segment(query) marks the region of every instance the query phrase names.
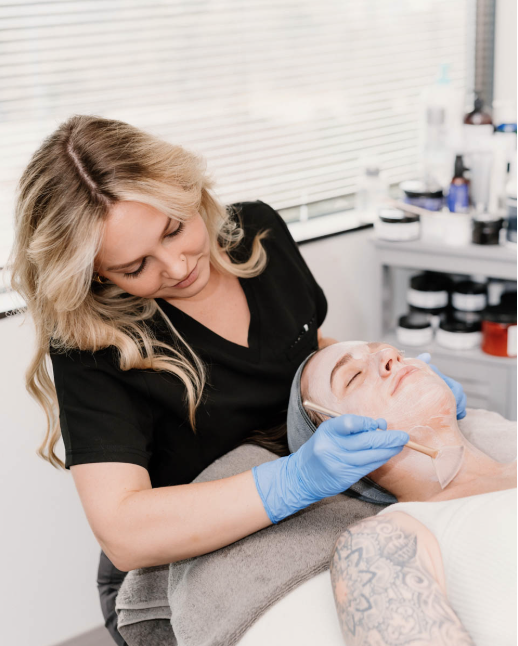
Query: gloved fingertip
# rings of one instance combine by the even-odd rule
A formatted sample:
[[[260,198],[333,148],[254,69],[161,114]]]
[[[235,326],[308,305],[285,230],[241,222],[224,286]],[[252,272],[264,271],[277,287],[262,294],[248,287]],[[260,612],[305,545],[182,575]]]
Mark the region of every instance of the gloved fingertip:
[[[457,419],[460,420],[464,419],[466,416],[466,410],[463,410],[457,414]]]
[[[417,359],[422,361],[426,363],[428,363],[431,361],[431,357],[430,353],[424,352],[426,353],[422,353],[416,357]]]
[[[386,420],[383,418],[379,418],[377,419],[376,420],[376,428],[378,428],[384,431],[386,431],[388,426]]]
[[[401,448],[408,442],[410,438],[408,433],[403,431],[391,431],[392,434],[393,432],[394,440],[394,448]]]

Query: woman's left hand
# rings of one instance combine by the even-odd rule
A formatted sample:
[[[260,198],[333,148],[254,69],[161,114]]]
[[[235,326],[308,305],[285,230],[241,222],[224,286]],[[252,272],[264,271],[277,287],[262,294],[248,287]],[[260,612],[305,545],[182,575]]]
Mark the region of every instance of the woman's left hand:
[[[466,416],[466,408],[467,398],[460,383],[446,376],[434,365],[430,364],[431,356],[429,353],[422,353],[416,358],[427,363],[434,372],[443,379],[450,388],[455,396],[457,409],[457,419],[460,420]]]

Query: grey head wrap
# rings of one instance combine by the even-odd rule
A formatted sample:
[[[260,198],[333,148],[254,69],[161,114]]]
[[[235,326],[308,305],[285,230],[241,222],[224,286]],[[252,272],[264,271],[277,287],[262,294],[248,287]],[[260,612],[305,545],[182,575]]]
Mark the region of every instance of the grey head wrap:
[[[301,391],[301,376],[305,365],[315,352],[312,352],[299,367],[292,382],[287,417],[287,425],[288,445],[291,453],[297,451],[312,435],[316,431],[316,427],[310,419],[302,404]],[[397,499],[390,493],[369,478],[364,477],[342,493],[367,502],[384,505],[396,503]]]

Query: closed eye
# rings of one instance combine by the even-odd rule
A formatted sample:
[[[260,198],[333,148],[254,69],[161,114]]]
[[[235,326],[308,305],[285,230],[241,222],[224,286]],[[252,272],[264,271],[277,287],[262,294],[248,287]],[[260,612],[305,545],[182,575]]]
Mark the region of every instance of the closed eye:
[[[357,376],[361,374],[361,371],[360,371],[354,375],[348,383],[346,387],[348,387],[354,380]]]
[[[135,278],[139,276],[142,272],[145,266],[147,261],[147,257],[145,257],[142,262],[140,266],[136,271],[129,273],[124,273],[123,276],[127,278]],[[176,229],[163,237],[168,238],[173,237],[181,233],[184,229],[185,223],[181,221]]]

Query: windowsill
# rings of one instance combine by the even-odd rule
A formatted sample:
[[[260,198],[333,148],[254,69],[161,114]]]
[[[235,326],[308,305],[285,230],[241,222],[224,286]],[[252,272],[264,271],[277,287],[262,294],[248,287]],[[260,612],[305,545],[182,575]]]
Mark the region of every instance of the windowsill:
[[[357,211],[353,210],[346,210],[348,211],[315,217],[303,222],[298,221],[287,224],[291,234],[298,244],[305,244],[332,236],[372,227],[372,224],[367,224],[362,221]],[[9,315],[13,310],[24,306],[24,302],[19,295],[11,291],[0,294],[0,319]],[[0,258],[0,276],[1,274],[1,262],[7,260],[7,252],[4,258]]]
[[[358,211],[354,209],[343,211],[343,212],[320,216],[309,219],[303,222],[299,221],[288,223],[288,227],[291,234],[298,244],[304,244],[332,236],[372,227],[372,224],[363,222]]]

